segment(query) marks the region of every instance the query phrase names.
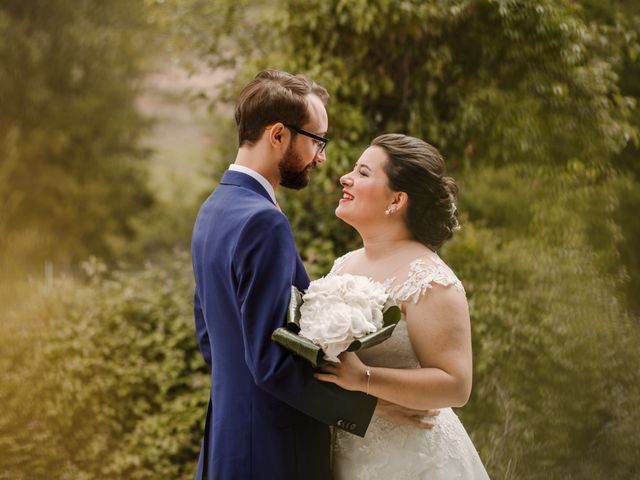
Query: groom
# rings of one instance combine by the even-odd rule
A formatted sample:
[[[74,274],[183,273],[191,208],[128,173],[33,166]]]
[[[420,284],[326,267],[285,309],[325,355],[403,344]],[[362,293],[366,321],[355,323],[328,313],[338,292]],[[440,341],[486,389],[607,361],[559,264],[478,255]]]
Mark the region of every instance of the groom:
[[[276,203],[275,190],[280,186],[302,190],[308,183],[311,169],[324,162],[328,120],[325,105],[329,96],[324,88],[302,76],[267,69],[259,74],[239,94],[235,115],[239,137],[239,147],[235,161],[224,175],[219,185],[200,208],[193,231],[192,254],[195,283],[194,307],[197,339],[201,353],[212,370],[211,397],[196,479],[329,479],[330,434],[328,425],[333,425],[363,437],[376,407],[376,399],[361,393],[349,392],[314,379],[311,366],[270,340],[272,332],[284,324],[291,285],[305,291],[310,282],[297,251],[288,221]]]

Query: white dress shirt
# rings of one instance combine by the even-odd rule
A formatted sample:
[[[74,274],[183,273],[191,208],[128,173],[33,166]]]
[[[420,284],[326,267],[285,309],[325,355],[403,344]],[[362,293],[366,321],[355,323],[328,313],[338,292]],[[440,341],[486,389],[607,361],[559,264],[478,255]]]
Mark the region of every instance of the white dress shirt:
[[[228,170],[240,172],[246,174],[250,176],[259,182],[267,192],[271,198],[274,204],[277,205],[277,201],[273,187],[263,176],[254,170],[250,168],[240,165],[234,164],[230,164]]]

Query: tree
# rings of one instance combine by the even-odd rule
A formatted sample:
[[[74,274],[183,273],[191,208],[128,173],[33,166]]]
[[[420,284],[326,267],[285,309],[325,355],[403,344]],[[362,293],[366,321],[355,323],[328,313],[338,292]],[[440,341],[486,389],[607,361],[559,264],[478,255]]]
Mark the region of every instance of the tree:
[[[152,199],[145,186],[144,153],[137,143],[146,123],[135,109],[136,83],[140,76],[145,44],[145,11],[143,2],[101,2],[97,1],[67,2],[63,0],[24,2],[9,0],[0,5],[0,62],[3,71],[0,84],[0,202],[3,206],[0,228],[1,262],[3,270],[23,263],[37,267],[45,259],[66,264],[85,257],[88,252],[107,255],[114,237],[131,238],[130,218],[150,206]]]
[[[614,3],[600,2],[596,0],[584,0],[584,15],[587,21],[596,26],[600,36],[607,39],[606,45],[610,48],[610,57],[619,81],[621,95],[633,100],[636,106],[631,118],[631,123],[636,130],[640,130],[640,108],[636,108],[640,101],[640,39],[638,35],[640,28],[640,8],[637,2],[623,0]],[[622,185],[619,193],[620,201],[613,215],[623,231],[617,245],[621,260],[626,269],[625,287],[627,304],[635,312],[636,316],[640,316],[640,257],[637,246],[640,241],[640,223],[636,221],[637,212],[640,206],[640,142],[636,140],[627,143],[624,149],[613,157],[612,164],[620,173],[628,177],[628,181]]]

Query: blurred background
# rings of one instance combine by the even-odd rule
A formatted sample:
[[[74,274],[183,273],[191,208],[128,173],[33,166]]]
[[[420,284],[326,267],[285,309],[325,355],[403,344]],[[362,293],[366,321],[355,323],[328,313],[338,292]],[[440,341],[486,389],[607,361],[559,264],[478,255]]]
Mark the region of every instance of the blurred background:
[[[237,150],[232,103],[242,85],[266,66],[306,74],[331,92],[328,160],[303,193],[278,192],[279,202],[292,224],[300,250],[312,279],[327,273],[334,258],[358,246],[355,233],[332,216],[340,194],[338,176],[349,170],[369,141],[380,132],[401,132],[423,138],[440,149],[460,187],[461,230],[440,252],[465,284],[472,314],[475,385],[470,403],[458,411],[493,479],[627,479],[640,477],[640,135],[640,6],[636,0],[108,0],[1,0],[0,11],[0,479],[192,479],[198,453],[210,381],[193,336],[190,232],[200,202],[210,193]]]

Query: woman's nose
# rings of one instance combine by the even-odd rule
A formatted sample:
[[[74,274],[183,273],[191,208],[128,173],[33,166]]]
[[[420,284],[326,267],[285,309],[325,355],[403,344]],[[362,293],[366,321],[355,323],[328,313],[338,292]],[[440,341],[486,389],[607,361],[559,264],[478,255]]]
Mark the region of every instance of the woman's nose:
[[[340,184],[343,186],[349,186],[353,185],[353,181],[352,180],[347,173],[340,178]]]

